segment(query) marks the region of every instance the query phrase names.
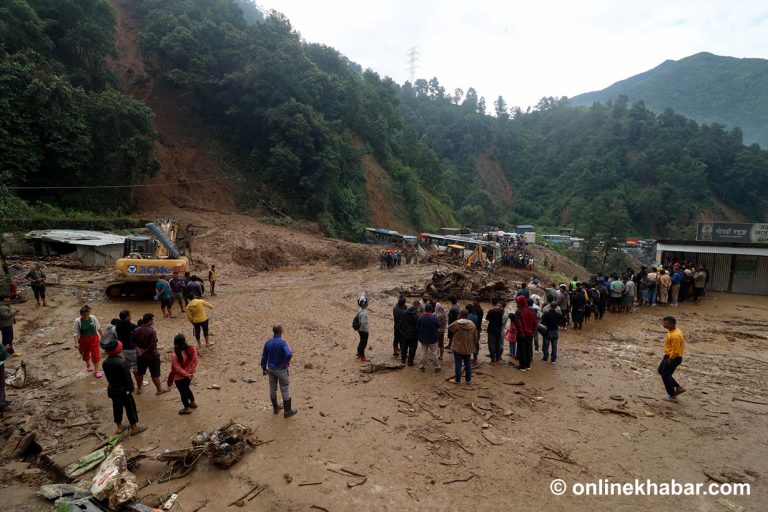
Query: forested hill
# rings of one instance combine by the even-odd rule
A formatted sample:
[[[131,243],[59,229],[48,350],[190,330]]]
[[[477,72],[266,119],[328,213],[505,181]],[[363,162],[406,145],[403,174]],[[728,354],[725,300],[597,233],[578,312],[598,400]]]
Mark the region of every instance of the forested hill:
[[[571,105],[590,105],[596,101],[603,102],[616,99],[621,95],[627,96],[631,102],[643,100],[648,108],[657,112],[670,108],[703,123],[720,123],[730,127],[741,127],[746,143],[757,143],[764,147],[768,146],[768,60],[756,58],[738,58],[715,55],[703,52],[675,61],[669,60],[650,70],[618,82],[602,90],[578,95],[570,100]]]
[[[234,175],[222,178],[238,183],[237,204],[244,209],[274,210],[317,222],[330,235],[356,239],[362,227],[377,219],[396,219],[400,224],[425,230],[442,226],[527,223],[576,226],[582,235],[622,236],[633,233],[666,236],[689,232],[692,221],[705,218],[763,220],[768,212],[768,153],[743,144],[740,130],[699,124],[669,110],[657,115],[641,103],[629,104],[624,97],[608,105],[573,108],[564,99],[546,98],[528,112],[508,107],[502,97],[490,105],[472,89],[447,92],[436,78],[400,85],[352,62],[332,48],[304,41],[284,16],[273,12],[263,17],[249,10],[243,0],[137,0],[125,3],[141,27],[134,38],[141,49],[150,80],[164,82],[207,128],[207,136],[220,140],[230,153]],[[124,96],[120,82],[102,67],[106,56],[115,54],[115,13],[106,0],[9,0],[11,7],[0,9],[0,72],[0,209],[25,207],[6,187],[25,199],[96,211],[131,211],[131,194],[12,189],[20,185],[139,183],[155,170],[150,108]]]

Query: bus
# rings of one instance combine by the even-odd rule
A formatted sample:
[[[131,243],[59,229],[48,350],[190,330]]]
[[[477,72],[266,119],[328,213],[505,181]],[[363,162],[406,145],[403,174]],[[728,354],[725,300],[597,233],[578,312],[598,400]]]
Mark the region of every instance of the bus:
[[[367,227],[363,234],[363,243],[367,244],[392,246],[401,248],[410,247],[415,247],[417,243],[417,237],[413,235],[404,235],[396,231],[379,228],[375,228]]]

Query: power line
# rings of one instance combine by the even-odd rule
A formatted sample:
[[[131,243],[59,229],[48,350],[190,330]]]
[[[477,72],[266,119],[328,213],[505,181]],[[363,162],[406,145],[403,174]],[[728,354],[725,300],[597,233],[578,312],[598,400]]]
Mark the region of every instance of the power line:
[[[33,190],[56,189],[101,189],[124,188],[149,187],[179,185],[215,181],[219,181],[221,178],[212,178],[208,179],[186,181],[162,183],[136,184],[120,185],[103,185],[81,186],[7,186],[6,189],[11,190]]]

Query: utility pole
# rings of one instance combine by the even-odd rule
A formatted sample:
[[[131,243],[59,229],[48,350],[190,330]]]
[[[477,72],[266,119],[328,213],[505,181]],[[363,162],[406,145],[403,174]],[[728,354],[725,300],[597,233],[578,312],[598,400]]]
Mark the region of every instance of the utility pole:
[[[417,47],[412,47],[407,51],[408,63],[408,68],[409,76],[408,81],[413,85],[415,81],[416,65],[418,52],[417,51]]]

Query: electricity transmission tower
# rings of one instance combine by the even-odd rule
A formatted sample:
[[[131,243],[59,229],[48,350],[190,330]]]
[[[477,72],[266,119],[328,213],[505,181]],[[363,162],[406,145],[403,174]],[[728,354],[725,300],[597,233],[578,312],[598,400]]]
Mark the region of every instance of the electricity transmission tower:
[[[415,80],[416,66],[418,52],[417,51],[417,47],[412,47],[407,51],[408,63],[408,67],[409,77],[408,79],[411,84],[414,84]]]

